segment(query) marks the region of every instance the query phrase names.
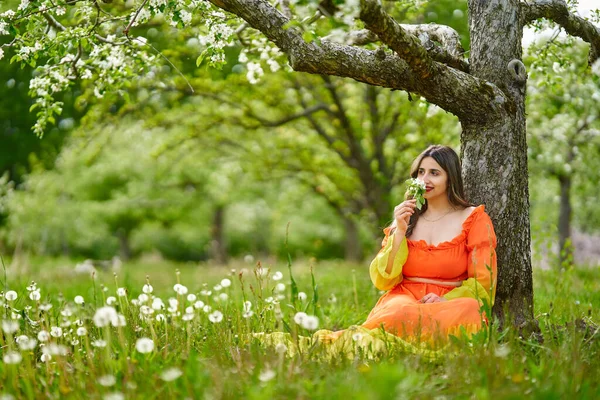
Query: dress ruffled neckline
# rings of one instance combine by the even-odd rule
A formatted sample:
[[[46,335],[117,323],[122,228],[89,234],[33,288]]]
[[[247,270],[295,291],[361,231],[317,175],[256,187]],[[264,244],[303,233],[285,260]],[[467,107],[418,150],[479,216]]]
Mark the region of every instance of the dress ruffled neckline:
[[[464,242],[466,239],[471,226],[477,215],[485,210],[485,205],[480,205],[475,208],[467,218],[463,221],[461,233],[457,235],[457,236],[450,240],[441,242],[435,245],[428,244],[424,239],[418,240],[415,241],[407,238],[407,242],[409,246],[417,247],[427,249],[441,249],[446,248],[453,247]]]

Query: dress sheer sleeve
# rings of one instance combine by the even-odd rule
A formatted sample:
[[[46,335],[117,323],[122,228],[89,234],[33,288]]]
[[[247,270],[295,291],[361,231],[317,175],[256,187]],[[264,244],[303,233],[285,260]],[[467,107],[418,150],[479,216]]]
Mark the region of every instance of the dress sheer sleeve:
[[[384,229],[385,236],[382,242],[382,248],[370,264],[370,276],[375,287],[381,290],[389,290],[402,281],[402,268],[406,261],[408,256],[408,249],[406,237],[404,237],[397,252],[394,257],[392,270],[388,273],[386,270],[393,245],[396,232],[390,234],[391,228]]]
[[[495,251],[497,242],[492,222],[489,216],[484,212],[482,206],[481,210],[476,210],[477,214],[473,216],[467,238],[468,262],[468,279],[463,282],[462,286],[455,288],[442,297],[444,297],[449,300],[461,297],[470,297],[479,300],[480,304],[487,304],[491,307],[494,302],[496,289],[497,275],[497,260]]]

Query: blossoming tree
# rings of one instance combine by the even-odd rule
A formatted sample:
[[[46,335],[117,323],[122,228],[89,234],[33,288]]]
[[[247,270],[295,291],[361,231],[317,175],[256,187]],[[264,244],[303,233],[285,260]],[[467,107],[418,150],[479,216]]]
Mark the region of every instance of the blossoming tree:
[[[180,29],[188,29],[190,25],[207,27],[208,34],[202,37],[207,49],[198,57],[217,64],[225,60],[224,47],[235,33],[243,45],[262,49],[247,63],[249,79],[262,74],[262,63],[282,63],[284,55],[293,70],[316,74],[341,76],[376,86],[415,93],[458,117],[462,125],[461,152],[466,188],[470,201],[486,204],[499,238],[498,256],[499,270],[496,311],[502,319],[504,310],[509,311],[517,325],[524,324],[533,317],[532,271],[531,267],[526,133],[525,126],[525,89],[527,73],[521,60],[523,27],[544,18],[561,26],[568,34],[579,37],[590,44],[589,61],[594,64],[600,55],[600,30],[594,24],[575,15],[564,0],[468,0],[470,42],[469,57],[465,58],[454,29],[438,25],[400,25],[390,14],[392,6],[384,6],[376,0],[349,1],[342,4],[330,1],[304,2],[253,0],[148,0],[109,4],[92,1],[64,0],[22,1],[16,10],[5,12],[0,18],[0,34],[9,34],[13,38],[4,47],[13,47],[13,60],[38,65],[38,72],[30,85],[38,118],[34,131],[41,135],[46,123],[52,122],[62,106],[53,96],[78,80],[93,80],[94,92],[99,97],[126,89],[133,81],[153,80],[154,74],[143,74],[160,59],[145,38],[136,37],[133,33],[139,24],[164,22]]]

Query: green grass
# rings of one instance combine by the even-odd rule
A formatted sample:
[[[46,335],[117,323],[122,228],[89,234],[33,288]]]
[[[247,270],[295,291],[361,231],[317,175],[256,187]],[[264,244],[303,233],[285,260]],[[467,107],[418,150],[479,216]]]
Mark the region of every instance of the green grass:
[[[3,357],[10,351],[18,351],[14,336],[23,335],[35,338],[39,331],[71,321],[70,326],[62,326],[63,337],[51,337],[50,342],[65,346],[66,355],[52,355],[51,361],[41,362],[42,349],[38,343],[34,350],[19,351],[23,358],[18,364],[0,363],[0,394],[11,394],[16,398],[195,398],[258,399],[301,398],[345,399],[430,398],[538,398],[542,399],[599,398],[600,347],[594,322],[599,320],[600,284],[598,269],[572,268],[562,272],[536,269],[534,273],[535,313],[542,331],[543,341],[520,337],[514,329],[478,335],[471,340],[455,340],[444,357],[431,362],[416,354],[393,352],[378,360],[338,357],[325,361],[309,353],[287,358],[271,348],[264,348],[248,337],[251,332],[284,331],[286,323],[293,332],[307,336],[311,333],[294,324],[293,315],[299,310],[319,316],[319,328],[340,329],[362,322],[381,294],[370,283],[365,266],[331,262],[312,264],[318,297],[317,307],[310,302],[314,295],[310,262],[295,262],[292,271],[299,290],[307,294],[307,301],[292,300],[290,278],[286,263],[264,264],[271,272],[261,280],[256,277],[252,265],[239,262],[227,267],[159,262],[126,262],[117,273],[99,271],[95,278],[73,274],[74,261],[66,259],[30,259],[9,267],[5,288],[17,291],[19,297],[4,310],[2,319],[9,320],[13,311],[40,323],[36,327],[19,318],[19,331],[12,335],[3,332],[1,339]],[[179,316],[160,323],[153,318],[147,321],[140,319],[140,308],[131,302],[141,294],[147,276],[154,289],[152,295],[161,298],[169,308],[169,297],[180,299],[178,310],[183,316],[192,302],[174,292],[173,285],[179,281],[213,310],[208,313],[195,308],[193,319],[185,321]],[[126,327],[97,328],[92,318],[110,295],[116,298],[115,308],[126,318]],[[153,339],[155,345],[152,353],[142,354],[135,349],[136,340],[143,337]],[[26,288],[34,279],[42,295],[39,302],[30,300]],[[168,368],[175,368],[183,374],[171,382],[160,379]],[[252,302],[253,315],[247,319],[242,316],[244,299]],[[223,320],[214,324],[208,317],[216,308],[223,313]],[[76,319],[89,330],[86,336],[76,336]],[[218,291],[213,288],[224,278],[231,279],[232,285]],[[282,318],[276,316],[278,307],[267,299],[282,294],[279,306]],[[214,301],[216,292],[228,294],[228,301]],[[116,293],[118,287],[128,288],[127,297],[118,297]],[[76,306],[73,299],[78,295],[84,296],[85,304]],[[104,348],[92,346],[99,338],[109,343]],[[283,279],[275,282],[272,277],[277,270],[283,272]],[[285,290],[279,294],[275,289],[276,283],[285,283]],[[39,309],[44,302],[54,306],[46,312]],[[213,291],[209,296],[200,295],[203,290]],[[65,310],[70,310],[71,316],[63,316]]]

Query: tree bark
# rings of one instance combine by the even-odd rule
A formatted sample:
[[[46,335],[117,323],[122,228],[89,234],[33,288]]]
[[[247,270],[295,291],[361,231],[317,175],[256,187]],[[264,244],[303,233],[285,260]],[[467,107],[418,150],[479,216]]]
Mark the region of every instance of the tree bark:
[[[496,234],[499,239],[497,249],[498,267],[497,292],[494,313],[502,323],[511,322],[518,326],[524,326],[533,319],[533,291],[531,259],[527,151],[525,117],[525,78],[522,70],[510,70],[511,61],[521,59],[522,53],[521,43],[522,28],[519,22],[519,0],[469,0],[469,18],[471,38],[470,67],[473,75],[491,82],[505,93],[511,104],[493,120],[481,124],[462,121],[461,152],[463,163],[463,176],[469,200],[476,204],[485,204],[488,213],[493,221]]]
[[[560,204],[558,230],[559,230],[559,254],[560,266],[564,266],[573,261],[573,248],[571,244],[571,223],[572,209],[570,200],[570,196],[572,184],[572,177],[567,174],[559,176],[560,192]]]

